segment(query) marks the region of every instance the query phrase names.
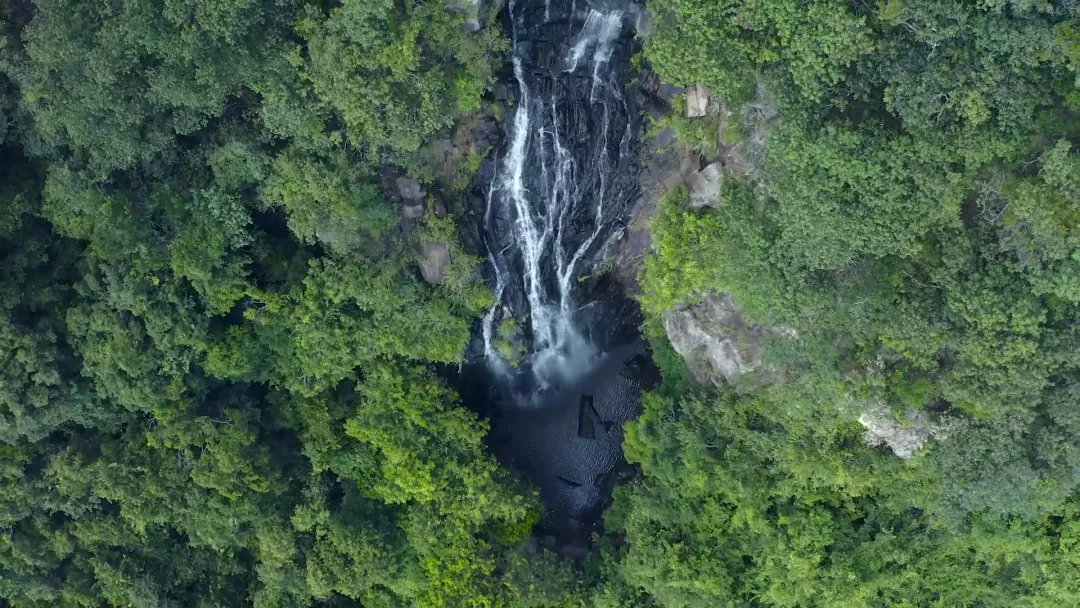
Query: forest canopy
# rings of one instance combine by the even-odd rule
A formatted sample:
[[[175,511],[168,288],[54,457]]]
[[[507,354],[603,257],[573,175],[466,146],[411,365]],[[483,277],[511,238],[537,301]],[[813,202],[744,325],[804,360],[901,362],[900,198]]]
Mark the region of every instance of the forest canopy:
[[[542,550],[530,538],[543,510],[534,491],[495,461],[484,445],[489,424],[465,407],[440,372],[460,363],[474,323],[492,301],[471,259],[453,241],[453,218],[422,217],[406,226],[386,180],[387,170],[430,182],[427,145],[478,109],[507,61],[508,42],[493,14],[476,33],[442,0],[206,0],[0,0],[0,604],[16,607],[508,607],[512,608],[917,607],[1058,607],[1080,605],[1080,7],[1066,0],[878,0],[648,0],[654,32],[643,41],[641,64],[669,83],[702,85],[723,105],[726,121],[678,122],[679,146],[746,144],[745,167],[728,167],[717,206],[691,209],[684,188],[670,193],[652,221],[653,250],[642,277],[646,336],[665,377],[624,439],[626,456],[642,473],[617,491],[591,553],[579,563]],[[664,312],[720,292],[732,295],[750,322],[783,330],[766,346],[767,378],[717,387],[695,383],[663,334]],[[872,408],[903,423],[914,415],[947,430],[907,461],[867,444],[859,416]],[[453,281],[422,281],[413,250],[434,234],[454,248]]]
[[[653,395],[625,441],[628,457],[642,463],[645,478],[618,494],[608,525],[626,535],[614,571],[619,584],[663,606],[1056,606],[1080,603],[1078,492],[1080,485],[1080,177],[1077,7],[1067,2],[948,2],[893,0],[874,3],[686,0],[654,0],[656,34],[645,42],[645,54],[665,81],[701,85],[724,103],[717,134],[684,120],[671,123],[692,143],[716,141],[743,154],[728,156],[720,199],[714,207],[690,209],[685,190],[670,194],[652,225],[656,254],[648,261],[643,302],[654,319],[653,336],[663,312],[723,291],[740,304],[746,321],[777,329],[767,347],[768,377],[713,391],[686,390],[681,364],[668,365],[668,388]],[[866,417],[886,417],[897,427],[928,424],[937,438],[908,460],[866,446]]]
[[[432,287],[420,280],[410,253],[415,234],[398,231],[398,209],[379,184],[380,163],[410,164],[427,138],[475,109],[505,56],[505,38],[495,26],[468,35],[442,2],[347,1],[330,7],[309,2],[187,1],[78,2],[44,0],[0,4],[4,35],[1,115],[3,179],[0,239],[2,379],[0,395],[0,602],[13,606],[529,606],[536,594],[520,599],[535,572],[569,573],[570,564],[520,549],[541,511],[534,493],[497,466],[482,446],[487,425],[463,407],[430,365],[458,363],[474,319],[490,299],[472,268],[461,269],[462,280]]]

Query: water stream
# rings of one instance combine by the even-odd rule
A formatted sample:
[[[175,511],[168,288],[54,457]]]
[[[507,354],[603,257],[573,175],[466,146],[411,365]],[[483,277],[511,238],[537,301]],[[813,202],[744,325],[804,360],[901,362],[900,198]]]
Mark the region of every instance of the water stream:
[[[624,91],[632,32],[619,5],[591,6],[585,2],[519,0],[509,3],[513,75],[518,92],[501,159],[488,188],[483,231],[497,302],[483,319],[484,356],[494,372],[513,379],[531,400],[554,387],[575,381],[599,365],[605,345],[597,344],[595,333],[582,318],[582,310],[596,303],[578,283],[593,270],[593,257],[607,232],[620,220],[634,192],[632,147],[635,122]],[[505,361],[495,345],[498,324],[512,317],[525,334],[529,353],[517,367]]]
[[[637,335],[637,306],[598,271],[603,245],[626,219],[627,210],[639,195],[637,137],[641,129],[639,94],[631,85],[630,57],[635,43],[627,0],[511,0],[506,18],[514,46],[506,82],[517,87],[512,104],[505,112],[503,143],[483,169],[481,184],[485,203],[479,228],[487,258],[486,275],[498,300],[482,319],[475,382],[479,407],[493,417],[492,447],[502,462],[535,482],[550,513],[544,526],[559,531],[560,544],[585,541],[616,480],[625,478],[628,467],[621,456],[622,424],[639,416],[641,391],[648,384],[645,346]],[[507,360],[499,353],[507,323],[515,327],[522,361]]]

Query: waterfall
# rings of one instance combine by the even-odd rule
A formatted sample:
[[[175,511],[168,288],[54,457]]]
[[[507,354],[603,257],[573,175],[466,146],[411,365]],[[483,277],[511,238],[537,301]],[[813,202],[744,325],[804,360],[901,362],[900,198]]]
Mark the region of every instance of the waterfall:
[[[485,315],[482,321],[482,333],[485,359],[500,372],[505,372],[506,364],[493,346],[493,326],[495,314],[500,306],[505,287],[504,280],[495,252],[488,250],[488,261],[494,275],[494,294],[495,302]],[[486,207],[482,225],[487,226],[491,221],[493,196],[495,189],[495,180],[493,179],[486,191]],[[498,162],[497,155],[495,161],[497,166]]]
[[[603,66],[609,61],[612,51],[612,43],[621,31],[623,11],[615,11],[604,13],[590,9],[583,28],[571,50],[567,62],[567,72],[574,72],[590,47],[595,49],[592,58],[592,66],[593,85],[590,91],[590,103],[594,103],[596,90],[601,84],[600,73]]]
[[[577,1],[544,0],[542,5],[520,0],[509,4],[513,48],[512,67],[518,93],[503,150],[487,190],[483,229],[496,302],[481,321],[485,356],[491,369],[503,375],[531,375],[527,385],[540,389],[587,373],[599,352],[576,317],[583,306],[590,304],[588,294],[577,293],[580,274],[588,272],[602,238],[621,217],[629,196],[628,168],[634,162],[627,150],[633,118],[622,93],[622,70],[628,65],[628,53],[621,52],[617,61],[612,60],[624,31],[624,10],[590,8],[577,11]],[[520,368],[513,370],[495,348],[496,324],[510,313],[529,337],[530,351]],[[570,41],[569,48],[555,47],[560,40]]]

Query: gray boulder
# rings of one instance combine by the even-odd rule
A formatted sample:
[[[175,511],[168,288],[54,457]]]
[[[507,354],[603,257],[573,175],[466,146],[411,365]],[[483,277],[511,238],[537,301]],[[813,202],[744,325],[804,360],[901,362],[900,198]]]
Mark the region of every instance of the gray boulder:
[[[709,112],[711,97],[703,85],[695,84],[688,87],[686,92],[684,114],[686,118],[697,118],[706,116]]]
[[[422,245],[419,258],[421,272],[423,279],[430,284],[439,284],[444,280],[446,268],[450,261],[450,250],[447,244],[440,242],[427,242]]]
[[[633,16],[635,28],[638,37],[644,40],[650,37],[653,33],[652,18],[646,7],[643,4],[633,3],[628,6],[628,12]]]
[[[674,349],[683,357],[694,377],[700,384],[712,384],[718,386],[722,383],[733,385],[740,376],[761,368],[763,361],[763,346],[766,335],[765,329],[758,325],[747,325],[741,318],[741,310],[727,294],[711,294],[697,304],[678,306],[664,313],[662,320],[667,335]]]
[[[707,206],[718,207],[722,178],[722,163],[715,162],[687,177],[686,182],[690,199],[689,203],[691,208],[696,209]]]
[[[424,216],[425,210],[423,199],[406,201],[402,206],[401,211],[403,217],[407,219],[418,219]]]
[[[408,177],[399,177],[395,180],[398,191],[400,197],[406,201],[422,200],[426,195],[426,191],[422,185],[416,180]]]
[[[396,184],[399,196],[404,200],[401,212],[403,217],[407,219],[417,219],[423,217],[425,211],[424,202],[427,193],[425,189],[417,180],[406,177],[397,177]]]

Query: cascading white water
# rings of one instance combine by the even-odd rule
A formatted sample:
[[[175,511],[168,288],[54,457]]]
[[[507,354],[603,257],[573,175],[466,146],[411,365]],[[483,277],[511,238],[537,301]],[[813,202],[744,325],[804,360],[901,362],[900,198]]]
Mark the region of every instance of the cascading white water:
[[[567,99],[566,90],[550,85],[548,92],[533,89],[526,71],[527,52],[521,51],[517,31],[528,26],[511,1],[510,10],[514,44],[513,69],[519,92],[505,154],[488,189],[484,223],[486,234],[501,220],[510,234],[505,243],[488,242],[488,257],[494,273],[496,302],[483,319],[484,353],[494,371],[502,373],[511,371],[494,346],[496,319],[511,303],[502,301],[509,290],[520,289],[520,304],[529,310],[509,310],[518,320],[526,320],[532,343],[527,367],[541,386],[587,372],[596,353],[574,324],[575,305],[573,291],[583,262],[609,222],[608,184],[614,165],[610,157],[622,149],[611,150],[612,105],[622,99],[606,79],[614,44],[623,29],[623,11],[602,12],[590,9],[565,56],[561,58],[563,79],[568,82],[580,68],[591,67],[591,86],[588,90],[588,112],[597,117],[590,145],[582,146],[581,134],[561,132],[560,123],[573,103],[581,104],[585,99]],[[551,2],[546,0],[543,11],[544,24],[551,20]],[[571,6],[570,19],[576,17]]]
[[[493,346],[493,328],[494,318],[499,306],[505,289],[503,274],[497,260],[496,252],[488,250],[488,260],[493,270],[495,279],[494,294],[495,302],[483,318],[482,323],[482,329],[486,360],[492,365],[498,368],[500,372],[505,371],[506,364]],[[496,184],[494,178],[497,174],[493,178],[486,191],[486,206],[483,225],[487,226],[491,222],[493,196]]]

